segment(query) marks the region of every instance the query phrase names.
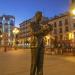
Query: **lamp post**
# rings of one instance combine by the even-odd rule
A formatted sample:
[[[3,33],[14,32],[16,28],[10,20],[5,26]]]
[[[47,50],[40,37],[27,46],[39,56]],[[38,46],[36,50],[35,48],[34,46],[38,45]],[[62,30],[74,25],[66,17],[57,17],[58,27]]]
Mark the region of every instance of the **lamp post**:
[[[13,31],[14,38],[13,41],[13,45],[16,46],[16,41],[17,43],[16,36],[19,32],[19,29],[18,28],[14,28]]]

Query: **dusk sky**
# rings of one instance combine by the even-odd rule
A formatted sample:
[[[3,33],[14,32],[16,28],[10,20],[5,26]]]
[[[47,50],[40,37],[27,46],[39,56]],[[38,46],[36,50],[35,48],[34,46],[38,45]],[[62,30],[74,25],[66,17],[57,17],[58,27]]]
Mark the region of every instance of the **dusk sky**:
[[[68,11],[69,5],[69,1],[71,0],[0,0],[0,15],[6,14],[7,15],[11,15],[15,16],[15,22],[16,26],[19,26],[19,22],[20,23],[25,20],[29,19],[33,17],[36,11],[38,11],[38,10],[43,12],[43,15],[50,18],[51,17],[57,14],[62,13]]]

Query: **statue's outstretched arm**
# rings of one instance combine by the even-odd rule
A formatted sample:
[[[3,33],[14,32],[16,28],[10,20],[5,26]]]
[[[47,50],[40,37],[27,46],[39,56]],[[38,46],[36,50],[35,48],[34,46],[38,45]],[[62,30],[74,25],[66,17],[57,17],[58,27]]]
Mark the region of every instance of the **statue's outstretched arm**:
[[[52,29],[52,25],[48,24],[47,25],[46,27],[43,26],[42,25],[40,30],[37,26],[37,31],[35,31],[35,27],[36,27],[34,22],[33,21],[30,25],[30,26],[32,30],[31,34],[36,36],[41,35],[45,36],[46,35],[51,31],[52,31],[53,27]]]
[[[47,26],[46,27],[42,26],[40,30],[37,32],[36,33],[37,35],[41,35],[46,36],[48,33],[49,35],[49,31],[50,33],[53,29],[51,24],[47,24]]]

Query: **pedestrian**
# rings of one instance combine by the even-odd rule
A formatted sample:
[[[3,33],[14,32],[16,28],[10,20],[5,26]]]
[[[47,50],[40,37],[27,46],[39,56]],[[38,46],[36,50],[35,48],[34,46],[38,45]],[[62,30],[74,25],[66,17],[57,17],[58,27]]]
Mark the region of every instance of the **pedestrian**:
[[[38,11],[35,15],[36,20],[34,21],[36,22],[31,22],[30,27],[32,31],[31,34],[32,35],[31,38],[31,62],[30,75],[36,75],[34,74],[39,75],[43,75],[43,68],[44,54],[44,46],[45,48],[44,44],[45,46],[44,41],[44,37],[47,33],[48,35],[48,32],[52,29],[50,28],[42,30],[40,22],[42,18],[42,12]]]

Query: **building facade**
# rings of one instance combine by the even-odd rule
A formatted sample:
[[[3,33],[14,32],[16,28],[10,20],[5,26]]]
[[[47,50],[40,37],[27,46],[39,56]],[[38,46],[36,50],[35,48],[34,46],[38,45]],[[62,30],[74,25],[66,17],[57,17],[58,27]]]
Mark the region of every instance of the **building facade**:
[[[3,40],[2,38],[2,44],[6,43],[5,42],[9,43],[8,44],[12,42],[13,36],[13,35],[12,31],[15,25],[15,17],[10,15],[4,15],[0,16],[0,31],[2,32],[3,38],[2,36]],[[7,41],[5,41],[5,40],[6,40]]]
[[[24,44],[28,44],[31,39],[31,34],[30,23],[35,21],[35,17],[34,17],[30,19],[22,22],[21,24],[20,22],[20,31],[21,31],[19,35],[19,39],[20,37],[19,41],[20,43],[26,45]],[[41,21],[41,25],[45,25],[46,23],[49,19],[47,17],[43,17]]]
[[[53,17],[54,18],[50,18],[49,23],[53,25],[53,28],[52,35],[56,41],[57,41],[61,43],[65,42],[68,43],[70,43],[73,47],[75,44],[75,0],[70,0],[69,11],[58,15]]]
[[[75,18],[74,20],[73,16],[71,16],[69,12],[65,12],[67,13],[59,14],[59,15],[49,19],[47,23],[46,24],[44,21],[40,24],[45,25],[48,23],[49,25],[50,23],[53,27],[53,30],[47,35],[49,36],[46,36],[47,41],[46,39],[47,45],[49,45],[50,47],[51,43],[51,37],[52,39],[52,40],[56,40],[58,42],[62,42],[60,43],[64,42],[69,43],[73,43],[74,45],[75,39]],[[30,35],[31,37],[30,33],[31,31],[29,27],[30,23],[31,22],[35,20],[30,19],[21,23],[20,24],[20,31],[21,31],[19,36],[20,40],[20,43],[24,44],[29,41],[30,41]]]
[[[69,11],[58,15],[53,17],[54,18],[50,18],[48,22],[50,25],[51,23],[53,27],[53,31],[51,32],[50,33],[47,37],[46,35],[47,40],[47,44],[50,45],[52,45],[50,43],[52,42],[50,41],[52,37],[54,41],[55,40],[62,43],[64,41],[69,43],[69,42],[74,44],[75,40],[74,42],[75,38],[75,15],[72,14],[72,9],[75,9],[75,0],[70,0]],[[30,34],[28,33],[30,33],[30,29],[29,28],[30,22],[35,21],[35,17],[33,17],[33,18],[28,20],[21,23],[20,24],[20,28],[21,32],[20,37],[21,38],[20,41],[21,43],[25,43],[26,41],[30,40],[29,36],[30,38]],[[47,18],[43,18],[42,21],[44,20],[43,19],[47,20]],[[44,25],[46,25],[43,21],[42,23]]]
[[[69,15],[71,14],[67,12],[68,13],[60,14],[59,15],[54,17],[49,20],[49,23],[52,24],[53,27],[52,36],[55,38],[53,39],[61,43],[66,42],[67,43],[74,44],[75,40],[75,18],[74,20],[73,16]]]

